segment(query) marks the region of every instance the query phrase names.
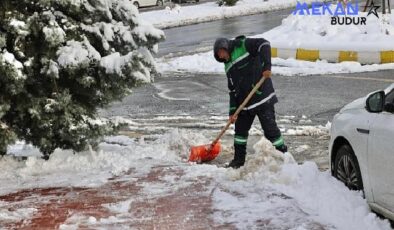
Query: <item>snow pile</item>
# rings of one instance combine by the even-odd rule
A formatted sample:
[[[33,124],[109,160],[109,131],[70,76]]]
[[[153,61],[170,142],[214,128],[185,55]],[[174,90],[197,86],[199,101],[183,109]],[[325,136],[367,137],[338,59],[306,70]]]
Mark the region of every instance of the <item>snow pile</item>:
[[[291,155],[280,156],[267,140],[262,139],[254,147],[257,155],[249,158],[245,167],[228,172],[229,180],[222,179],[219,188],[213,192],[216,210],[214,218],[221,223],[232,223],[239,229],[359,229],[391,229],[387,220],[383,221],[371,213],[361,193],[349,190],[341,183],[332,177],[328,171],[320,172],[316,164],[312,162],[307,162],[302,165],[295,164]]]
[[[272,143],[264,138],[260,138],[262,139],[253,146],[255,150],[255,154],[248,155],[244,166],[237,170],[231,170],[229,173],[230,179],[237,180],[250,177],[258,173],[267,175],[267,172],[274,172],[274,173],[278,172],[282,164],[295,163],[295,161],[291,154],[284,154],[276,150]]]
[[[352,73],[371,72],[376,71],[394,69],[394,63],[382,64],[362,65],[358,62],[349,62],[333,63],[329,63],[325,60],[313,62],[306,61],[296,60],[292,58],[289,59],[273,58],[273,66],[272,68],[274,73],[285,76],[295,76],[316,75],[329,74]]]
[[[332,177],[328,171],[321,173],[313,162],[308,162],[300,166],[296,165],[285,165],[278,177],[289,179],[293,182],[286,184],[278,184],[273,186],[278,190],[298,201],[303,211],[314,216],[314,219],[322,223],[327,223],[334,226],[338,229],[391,229],[388,221],[382,221],[370,212],[369,208],[362,196],[361,192],[352,191],[345,189],[343,184]]]
[[[293,136],[317,136],[328,135],[329,133],[330,127],[326,125],[327,126],[323,126],[320,125],[316,126],[297,126],[293,128],[287,129],[284,134],[284,135]]]
[[[315,62],[303,61],[292,59],[273,58],[272,61],[273,66],[272,69],[273,74],[276,74],[286,76],[301,76],[310,75],[327,74],[350,73],[369,72],[390,69],[394,69],[394,63],[384,64],[362,65],[357,62],[352,62],[330,63],[324,60]],[[157,66],[160,72],[185,72],[208,73],[216,73],[220,74],[225,73],[223,64],[218,62],[214,59],[212,51],[208,52],[202,53],[192,55],[172,58],[164,58],[158,59],[158,63]]]
[[[263,34],[253,36],[256,37],[263,37],[271,42],[271,47],[294,49],[301,47],[307,49],[332,50],[330,51],[343,50],[368,51],[394,50],[394,14],[388,19],[379,19],[372,15],[367,17],[367,25],[363,26],[348,25],[350,26],[331,25],[331,21],[329,16],[298,15],[290,15],[284,20],[281,25]],[[362,65],[356,62],[329,63],[325,60],[320,60],[315,62],[301,61],[293,59],[272,58],[273,69],[273,73],[286,76],[327,74],[350,73],[369,72],[390,69],[394,69],[394,63],[384,64]],[[214,59],[212,51],[192,55],[179,57],[158,59],[158,69],[162,72],[186,72],[209,73],[224,73],[224,69],[223,64],[219,63]],[[361,16],[365,16],[365,13],[360,13]],[[389,20],[390,24],[385,23]]]
[[[263,34],[263,37],[271,41],[272,46],[278,48],[290,48],[292,49],[299,48],[325,50],[338,50],[369,51],[394,50],[394,14],[382,16],[381,14],[379,19],[372,14],[367,16],[367,13],[359,12],[359,17],[368,17],[365,25],[331,25],[331,15],[291,15],[282,21],[281,25]]]
[[[174,4],[174,6],[173,7],[167,6],[165,7],[165,11],[169,14],[179,14],[181,11],[181,6],[178,4]]]
[[[222,63],[218,63],[215,59],[213,55],[213,50],[208,52],[200,53],[191,55],[172,58],[161,58],[157,60],[157,67],[160,72],[187,72],[208,73],[224,73],[224,66]]]
[[[112,137],[107,139],[110,143],[101,143],[97,151],[92,150],[74,154],[72,151],[57,149],[51,156],[50,160],[46,161],[37,156],[38,151],[29,145],[25,147],[23,142],[19,142],[18,145],[11,146],[11,151],[16,155],[29,155],[26,161],[20,161],[9,154],[0,158],[0,171],[2,172],[0,194],[6,194],[16,190],[28,188],[63,186],[98,186],[106,182],[108,178],[122,174],[132,168],[138,168],[139,173],[148,173],[152,166],[166,164],[176,164],[187,161],[190,146],[210,142],[203,136],[189,131],[179,130],[175,129],[152,143],[147,143],[142,139],[138,140],[129,138],[124,136]]]
[[[371,213],[361,193],[350,191],[342,184],[330,176],[329,172],[320,172],[315,163],[309,162],[300,165],[296,164],[290,154],[284,155],[276,151],[270,142],[263,138],[254,146],[255,154],[248,156],[245,167],[236,170],[220,168],[214,165],[185,164],[185,153],[190,145],[208,143],[204,136],[181,130],[175,130],[152,142],[147,142],[143,139],[131,139],[124,136],[106,138],[107,143],[100,144],[98,151],[89,151],[76,154],[66,151],[56,151],[48,162],[31,155],[26,162],[20,162],[7,155],[0,159],[0,169],[2,173],[0,195],[25,188],[72,186],[94,187],[107,182],[108,178],[134,168],[133,176],[146,175],[156,166],[165,166],[170,169],[180,169],[185,173],[179,177],[172,175],[162,175],[157,183],[141,183],[141,196],[146,199],[163,197],[181,188],[190,187],[197,179],[213,180],[207,192],[212,191],[214,213],[213,217],[216,222],[234,225],[239,229],[379,229],[390,229],[388,221],[378,219],[375,214]],[[125,220],[130,218],[130,209],[133,209],[133,202],[140,197],[129,197],[131,199],[103,206],[115,214],[107,218],[97,219],[90,216],[72,215],[60,229],[68,229],[82,225],[86,226],[103,226],[113,223],[121,225]],[[0,219],[27,217],[35,212],[35,208],[27,210],[19,210],[14,214],[4,211]],[[7,207],[4,202],[0,206]]]
[[[169,7],[163,10],[152,11],[141,13],[142,18],[147,21],[148,21],[158,28],[167,28],[198,23],[217,20],[244,15],[248,15],[287,8],[293,7],[297,4],[295,0],[271,0],[267,1],[257,0],[239,0],[235,6],[231,7],[224,6],[220,7],[214,2],[210,2],[192,6],[183,7],[181,8],[176,6],[172,9]],[[313,0],[307,0],[303,1],[310,4]]]

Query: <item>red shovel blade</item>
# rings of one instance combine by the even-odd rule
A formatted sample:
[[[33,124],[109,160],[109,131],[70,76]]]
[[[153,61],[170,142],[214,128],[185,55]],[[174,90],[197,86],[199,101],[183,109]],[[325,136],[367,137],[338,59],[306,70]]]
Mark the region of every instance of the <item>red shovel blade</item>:
[[[217,142],[216,144],[212,146],[211,144],[207,145],[196,146],[192,146],[191,149],[189,158],[189,162],[196,162],[198,163],[211,161],[217,157],[221,150],[221,146],[220,142]]]

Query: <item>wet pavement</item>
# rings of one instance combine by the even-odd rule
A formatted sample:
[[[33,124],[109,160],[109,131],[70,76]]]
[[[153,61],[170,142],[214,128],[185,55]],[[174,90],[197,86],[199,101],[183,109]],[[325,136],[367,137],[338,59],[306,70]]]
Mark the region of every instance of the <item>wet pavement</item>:
[[[7,203],[1,207],[11,212],[21,210],[34,209],[33,214],[30,219],[11,219],[5,220],[0,218],[0,229],[7,229],[45,230],[56,229],[207,229],[211,228],[220,229],[236,229],[230,223],[225,225],[216,223],[213,218],[212,194],[214,187],[210,185],[212,181],[208,178],[202,178],[198,177],[193,180],[191,185],[157,196],[143,192],[143,183],[155,184],[163,182],[163,177],[173,177],[176,182],[184,175],[182,168],[174,166],[170,167],[154,167],[146,176],[135,176],[132,169],[122,176],[111,178],[108,183],[101,186],[92,188],[84,187],[60,187],[28,189],[5,195],[0,196],[0,202]]]
[[[132,94],[120,102],[116,102],[101,112],[103,116],[122,116],[131,117],[135,116],[166,115],[172,116],[181,115],[226,115],[228,111],[228,93],[226,77],[222,75],[184,73],[166,73],[161,77],[155,79],[155,83],[145,85],[134,89]],[[331,120],[334,114],[346,104],[373,91],[385,88],[394,81],[394,70],[367,73],[301,76],[272,76],[273,82],[279,101],[276,107],[277,115],[283,115],[300,116],[304,115],[321,124]]]
[[[233,38],[240,35],[250,36],[263,33],[281,24],[282,20],[290,14],[291,9],[285,9],[261,14],[237,17],[197,24],[181,27],[170,28],[163,30],[166,36],[166,40],[159,44],[159,51],[158,56],[162,56],[170,54],[193,52],[207,50],[211,48],[216,38],[221,37]]]

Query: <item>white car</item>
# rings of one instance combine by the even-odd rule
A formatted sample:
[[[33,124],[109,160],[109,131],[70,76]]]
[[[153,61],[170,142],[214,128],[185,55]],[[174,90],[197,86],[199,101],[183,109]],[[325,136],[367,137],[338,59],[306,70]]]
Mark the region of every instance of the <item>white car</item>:
[[[332,175],[344,183],[349,188],[353,190],[363,190],[366,199],[372,209],[394,221],[394,84],[393,84],[385,90],[374,92],[363,98],[358,99],[342,108],[338,114],[336,114],[333,120],[331,130],[331,137],[329,149],[329,157]]]
[[[163,6],[163,0],[131,0],[132,4],[138,8],[142,7],[153,6]]]

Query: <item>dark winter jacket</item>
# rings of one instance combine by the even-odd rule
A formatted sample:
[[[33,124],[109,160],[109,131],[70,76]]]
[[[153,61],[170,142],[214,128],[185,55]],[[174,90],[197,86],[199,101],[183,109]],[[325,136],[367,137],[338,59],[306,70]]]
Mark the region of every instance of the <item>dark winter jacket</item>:
[[[230,53],[230,60],[225,63],[225,69],[228,80],[228,84],[230,99],[230,109],[229,114],[232,115],[262,77],[262,72],[266,70],[271,70],[271,50],[270,43],[266,40],[262,38],[245,38],[244,36],[240,36],[233,40],[229,40],[227,46],[220,47],[220,42],[215,46],[215,58],[219,61],[223,61],[218,58],[217,53],[218,48],[226,48]],[[258,90],[245,107],[244,110],[255,110],[262,109],[267,105],[272,105],[278,102],[271,79],[266,79],[263,85]],[[227,42],[221,42],[224,44]]]

